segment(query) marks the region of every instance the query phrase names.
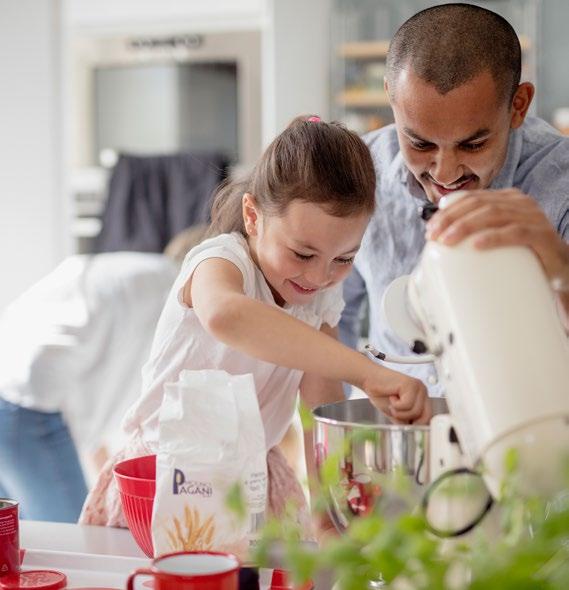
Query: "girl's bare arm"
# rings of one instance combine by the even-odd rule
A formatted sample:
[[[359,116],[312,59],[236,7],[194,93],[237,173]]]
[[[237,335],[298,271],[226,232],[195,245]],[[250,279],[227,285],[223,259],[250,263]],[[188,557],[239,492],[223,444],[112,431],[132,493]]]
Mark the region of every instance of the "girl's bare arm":
[[[246,296],[243,291],[243,277],[237,267],[227,260],[212,258],[199,264],[184,289],[184,302],[193,308],[204,328],[219,340],[236,349],[262,360],[334,381],[344,381],[363,389],[372,399],[389,397],[393,416],[402,420],[426,419],[425,408],[426,391],[422,382],[377,365],[361,354],[345,346],[329,335],[317,330],[277,308]]]

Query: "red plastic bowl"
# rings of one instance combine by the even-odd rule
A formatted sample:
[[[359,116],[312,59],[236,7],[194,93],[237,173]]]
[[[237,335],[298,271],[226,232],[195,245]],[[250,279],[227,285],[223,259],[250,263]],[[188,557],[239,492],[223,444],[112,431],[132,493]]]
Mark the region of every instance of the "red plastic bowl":
[[[151,532],[151,520],[156,487],[156,455],[150,455],[126,460],[116,464],[113,470],[116,482],[119,490],[123,511],[130,530],[138,545],[148,557],[153,557],[153,548]]]

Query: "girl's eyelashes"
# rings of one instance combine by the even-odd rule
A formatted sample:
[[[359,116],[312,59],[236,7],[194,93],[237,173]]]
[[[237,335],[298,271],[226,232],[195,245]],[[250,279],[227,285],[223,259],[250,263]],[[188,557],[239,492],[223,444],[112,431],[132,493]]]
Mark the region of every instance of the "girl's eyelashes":
[[[299,259],[305,261],[307,261],[313,259],[315,255],[313,254],[307,255],[293,250],[294,255]],[[347,258],[336,258],[335,261],[336,262],[343,265],[350,264],[352,264],[354,260],[354,256]]]

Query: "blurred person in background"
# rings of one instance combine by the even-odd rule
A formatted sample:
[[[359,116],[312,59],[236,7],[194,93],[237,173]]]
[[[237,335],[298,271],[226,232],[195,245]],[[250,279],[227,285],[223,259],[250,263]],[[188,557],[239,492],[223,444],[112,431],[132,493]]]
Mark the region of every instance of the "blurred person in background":
[[[0,319],[0,495],[19,501],[21,517],[27,519],[66,522],[76,522],[88,492],[80,456],[93,458],[96,470],[107,456],[107,444],[118,444],[119,423],[125,410],[140,393],[140,371],[148,355],[157,320],[185,253],[201,240],[206,228],[200,225],[180,233],[167,246],[164,254],[124,252],[71,256],[7,307]]]

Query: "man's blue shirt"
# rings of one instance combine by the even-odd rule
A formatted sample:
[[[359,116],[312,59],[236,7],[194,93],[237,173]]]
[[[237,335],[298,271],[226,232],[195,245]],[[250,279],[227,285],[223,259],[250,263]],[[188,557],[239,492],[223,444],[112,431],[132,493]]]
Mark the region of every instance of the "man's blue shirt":
[[[359,318],[361,305],[367,292],[369,299],[369,341],[385,353],[409,354],[408,347],[386,329],[380,314],[381,301],[385,289],[394,279],[413,270],[425,244],[424,223],[418,216],[418,207],[428,201],[423,189],[405,165],[399,146],[395,126],[391,125],[366,135],[364,139],[371,150],[377,177],[376,210],[364,236],[361,248],[356,257],[353,271],[345,282],[344,293],[346,305],[340,325],[341,340],[355,348],[359,334]],[[510,132],[507,155],[503,167],[491,185],[491,189],[517,188],[537,201],[554,227],[565,240],[569,242],[569,138],[561,135],[543,120],[529,116],[521,127]],[[393,367],[428,382],[428,376],[435,375],[433,365],[398,365]],[[431,395],[437,395],[440,389],[436,386],[431,388]]]

